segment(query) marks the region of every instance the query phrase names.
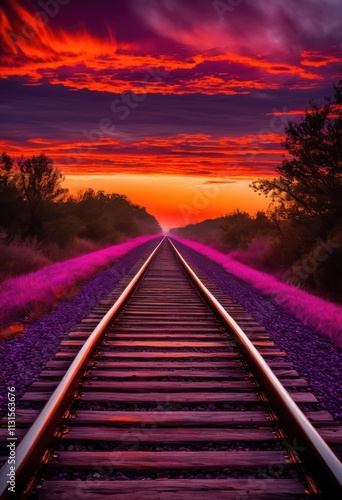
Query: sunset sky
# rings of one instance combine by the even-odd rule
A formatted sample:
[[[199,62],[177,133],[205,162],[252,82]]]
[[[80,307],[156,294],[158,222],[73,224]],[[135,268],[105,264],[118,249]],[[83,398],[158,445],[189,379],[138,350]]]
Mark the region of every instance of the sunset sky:
[[[0,33],[2,50],[0,67],[1,115],[1,149],[14,157],[46,153],[66,177],[65,185],[73,192],[87,187],[125,194],[157,217],[164,228],[222,215],[236,208],[253,212],[267,206],[267,200],[255,194],[248,186],[253,179],[274,175],[274,168],[281,160],[283,131],[288,119],[297,119],[314,98],[319,101],[333,93],[332,85],[341,78],[342,60],[342,2],[337,0],[107,0],[5,0],[0,7]]]

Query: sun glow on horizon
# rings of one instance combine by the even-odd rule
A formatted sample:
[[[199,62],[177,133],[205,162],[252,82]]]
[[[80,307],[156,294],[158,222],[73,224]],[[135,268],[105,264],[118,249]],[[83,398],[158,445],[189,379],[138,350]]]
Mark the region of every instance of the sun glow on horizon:
[[[165,232],[173,227],[177,227],[199,222],[205,219],[220,217],[238,208],[253,214],[260,210],[268,208],[269,200],[257,195],[249,186],[252,179],[211,178],[196,176],[141,175],[109,175],[105,174],[91,175],[67,175],[64,184],[74,196],[80,190],[91,188],[95,190],[102,190],[107,193],[118,193],[127,196],[132,202],[145,207],[147,211],[156,217]]]

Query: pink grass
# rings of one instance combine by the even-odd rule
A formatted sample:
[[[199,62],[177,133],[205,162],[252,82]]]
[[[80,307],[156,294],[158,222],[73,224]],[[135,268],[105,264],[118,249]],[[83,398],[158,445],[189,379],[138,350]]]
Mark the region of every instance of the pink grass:
[[[0,324],[5,325],[25,316],[37,316],[39,311],[44,312],[58,300],[62,298],[83,280],[90,277],[102,268],[110,265],[136,247],[155,238],[154,235],[137,237],[121,244],[113,246],[65,261],[51,265],[40,270],[17,277],[4,280],[0,285]]]
[[[313,328],[318,332],[332,341],[339,347],[342,348],[342,308],[334,304],[312,295],[293,286],[282,282],[270,275],[254,269],[234,260],[230,257],[208,246],[193,241],[172,237],[176,240],[221,265],[226,271],[248,283],[264,294],[271,297],[280,305],[285,309],[290,312],[304,324]]]

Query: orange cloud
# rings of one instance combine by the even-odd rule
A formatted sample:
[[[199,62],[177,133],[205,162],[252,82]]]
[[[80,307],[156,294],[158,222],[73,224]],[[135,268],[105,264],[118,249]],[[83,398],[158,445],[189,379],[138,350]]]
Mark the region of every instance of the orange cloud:
[[[285,110],[283,111],[274,111],[267,113],[267,115],[272,116],[301,116],[305,114],[305,110],[288,110],[290,111]]]
[[[267,113],[267,115],[276,116],[276,117],[281,116],[300,116],[304,117],[305,113],[311,114],[313,110],[307,109],[303,110],[291,110],[275,111]],[[331,104],[332,113],[328,114],[330,119],[337,119],[342,109],[342,105]]]
[[[32,13],[17,2],[17,0],[12,0],[11,6],[16,17],[15,24],[11,23],[2,8],[0,8],[0,19],[5,21],[1,31],[1,35],[5,50],[9,53],[18,53],[18,51],[29,58],[41,58],[46,60],[48,58],[56,58],[60,55],[73,57],[82,55],[95,56],[110,54],[116,49],[115,39],[111,31],[108,32],[109,37],[105,40],[100,40],[90,36],[87,32],[71,34],[60,29],[54,32],[50,28],[48,22],[48,16],[44,14],[45,18]]]
[[[112,55],[116,50],[116,42],[113,34],[110,30],[106,39],[97,39],[85,31],[77,33],[69,33],[61,29],[52,31],[45,19],[32,14],[15,0],[13,0],[11,6],[16,17],[14,23],[10,21],[4,10],[0,7],[1,28],[0,33],[4,48],[7,54],[0,68],[0,76],[4,78],[11,76],[24,76],[29,77],[31,83],[41,82],[43,76],[52,76],[58,68],[67,67],[72,68],[87,61],[90,67],[107,67],[103,57]]]
[[[322,76],[316,73],[309,72],[299,66],[283,63],[279,64],[275,64],[274,62],[266,60],[264,57],[247,56],[234,53],[228,53],[224,54],[220,54],[213,57],[213,60],[220,61],[230,62],[234,62],[251,67],[261,68],[270,74],[274,74],[278,75],[282,73],[287,73],[298,76],[305,79],[319,80],[324,78]]]
[[[301,63],[303,66],[307,66],[319,68],[319,67],[326,66],[333,63],[342,62],[342,57],[330,54],[325,54],[321,51],[301,51]]]
[[[253,134],[236,137],[222,137],[216,138],[206,134],[181,134],[164,138],[148,137],[142,140],[126,141],[111,137],[106,137],[89,142],[84,139],[80,141],[68,141],[34,138],[21,144],[17,144],[13,142],[0,143],[1,149],[16,157],[21,155],[30,156],[43,152],[54,159],[55,165],[65,174],[129,174],[194,175],[201,175],[211,178],[219,176],[242,177],[253,178],[257,176],[274,176],[274,166],[280,163],[282,150],[279,145],[284,136],[270,132],[262,134]]]

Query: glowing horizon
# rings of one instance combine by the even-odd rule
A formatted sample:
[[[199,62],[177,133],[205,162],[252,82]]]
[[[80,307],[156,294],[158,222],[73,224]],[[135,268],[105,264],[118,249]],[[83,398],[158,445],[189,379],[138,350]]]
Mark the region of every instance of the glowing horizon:
[[[221,179],[213,184],[209,183],[205,177],[189,177],[158,175],[149,176],[145,175],[118,176],[104,175],[67,175],[64,185],[69,189],[71,194],[77,195],[77,191],[91,187],[96,190],[102,189],[107,193],[114,192],[125,195],[136,204],[144,206],[148,212],[155,216],[162,227],[163,231],[167,231],[172,228],[195,223],[206,219],[219,217],[238,209],[246,211],[252,214],[267,207],[269,203],[267,199],[260,197],[249,188],[250,181],[239,179],[232,181]],[[250,199],[246,195],[250,193]]]

